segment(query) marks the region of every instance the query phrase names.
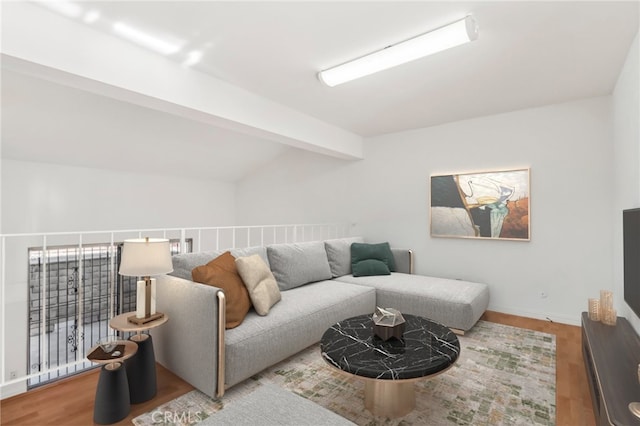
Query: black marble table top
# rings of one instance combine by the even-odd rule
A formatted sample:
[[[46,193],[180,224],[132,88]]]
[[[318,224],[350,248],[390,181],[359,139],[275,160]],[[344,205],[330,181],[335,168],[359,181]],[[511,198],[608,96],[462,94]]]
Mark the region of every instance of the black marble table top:
[[[346,319],[330,327],[323,335],[321,341],[321,352],[324,359],[332,365],[348,373],[369,378],[391,380],[413,379],[428,376],[439,372],[451,366],[459,358],[460,346],[457,336],[448,328],[440,324],[419,316],[403,314],[406,321],[403,340],[393,338],[385,341],[374,335],[372,328],[372,315],[364,315]]]

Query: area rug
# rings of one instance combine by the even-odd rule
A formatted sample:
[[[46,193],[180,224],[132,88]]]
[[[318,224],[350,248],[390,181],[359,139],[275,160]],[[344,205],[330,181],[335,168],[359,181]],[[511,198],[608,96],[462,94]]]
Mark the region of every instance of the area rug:
[[[416,409],[402,418],[392,419],[376,416],[364,408],[364,385],[362,381],[342,373],[325,363],[321,357],[317,344],[229,389],[221,400],[213,400],[198,391],[193,391],[134,419],[133,423],[138,426],[157,425],[186,425],[195,424],[211,416],[221,410],[264,384],[277,385],[308,399],[359,425],[555,425],[555,336],[534,331],[479,320],[472,330],[460,337],[461,354],[456,364],[443,374],[416,383]]]

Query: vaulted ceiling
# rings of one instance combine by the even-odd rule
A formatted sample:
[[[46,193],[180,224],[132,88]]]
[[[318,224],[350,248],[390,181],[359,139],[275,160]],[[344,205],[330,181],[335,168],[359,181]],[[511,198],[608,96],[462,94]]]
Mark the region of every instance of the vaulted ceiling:
[[[180,42],[181,50],[167,57],[175,64],[183,64],[192,50],[202,51],[202,60],[189,68],[357,136],[366,137],[611,93],[639,25],[639,5],[638,1],[472,2],[249,2],[128,1],[124,2],[74,2],[75,12],[67,17],[70,25],[82,25],[115,38],[112,29],[114,22],[123,22],[148,33]],[[233,181],[292,147],[270,138],[222,127],[63,84],[33,73],[2,66],[2,157],[9,158],[121,169],[135,169],[143,158],[159,170],[199,167],[196,176]],[[324,85],[315,77],[318,71],[447,24],[471,13],[480,25],[480,35],[477,41],[333,88]],[[12,19],[12,3],[2,3],[2,23]],[[215,170],[202,171],[206,158],[217,158]],[[118,61],[117,52],[104,52],[113,56],[114,64]],[[45,13],[58,14],[45,6],[40,6]],[[93,22],[85,22],[88,13],[93,13]]]

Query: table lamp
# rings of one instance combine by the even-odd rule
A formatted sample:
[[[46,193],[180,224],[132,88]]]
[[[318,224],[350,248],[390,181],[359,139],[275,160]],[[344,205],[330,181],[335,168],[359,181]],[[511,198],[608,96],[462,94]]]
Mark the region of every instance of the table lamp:
[[[119,275],[143,277],[137,284],[136,314],[129,317],[128,321],[140,325],[163,317],[164,313],[156,312],[156,297],[155,293],[156,279],[150,276],[166,274],[173,271],[171,256],[169,245],[169,240],[156,238],[142,238],[138,239],[129,239],[124,241],[119,271]]]

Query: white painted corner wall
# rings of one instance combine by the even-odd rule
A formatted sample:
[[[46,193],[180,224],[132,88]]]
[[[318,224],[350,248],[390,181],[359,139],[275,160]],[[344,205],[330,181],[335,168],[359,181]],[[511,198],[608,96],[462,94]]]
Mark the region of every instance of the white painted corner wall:
[[[484,282],[491,287],[491,310],[579,325],[581,311],[586,310],[587,298],[599,295],[600,288],[612,288],[612,253],[613,155],[612,100],[607,96],[485,117],[367,139],[365,143],[365,159],[357,162],[344,162],[307,153],[291,152],[268,168],[240,182],[237,187],[237,220],[241,223],[266,223],[273,221],[308,222],[321,217],[329,221],[347,221],[354,224],[353,233],[364,235],[371,241],[389,241],[394,246],[414,249],[416,259],[416,273]],[[429,177],[434,174],[531,167],[531,242],[431,238],[429,234]]]
[[[613,100],[614,158],[614,209],[613,213],[614,257],[613,269],[614,291],[614,301],[619,314],[628,319],[636,331],[640,334],[640,319],[628,306],[623,299],[624,284],[623,277],[623,265],[622,210],[640,207],[640,47],[639,36],[636,35],[629,52],[612,96]]]

